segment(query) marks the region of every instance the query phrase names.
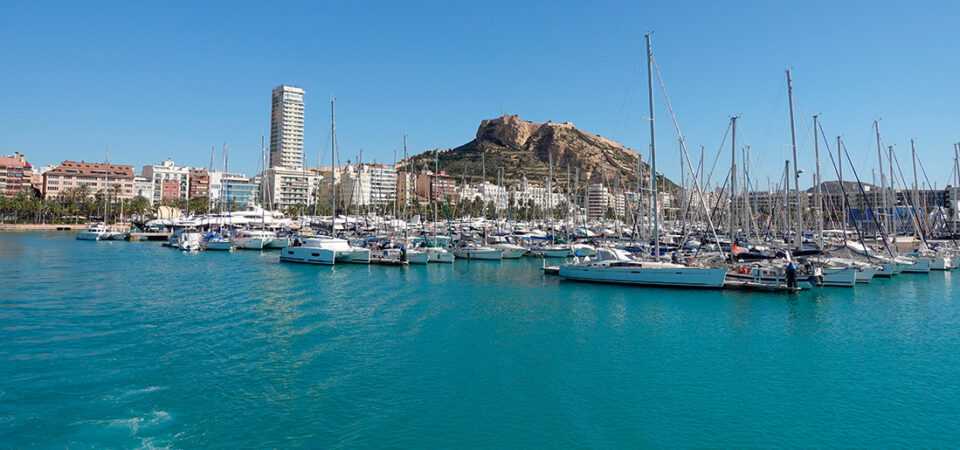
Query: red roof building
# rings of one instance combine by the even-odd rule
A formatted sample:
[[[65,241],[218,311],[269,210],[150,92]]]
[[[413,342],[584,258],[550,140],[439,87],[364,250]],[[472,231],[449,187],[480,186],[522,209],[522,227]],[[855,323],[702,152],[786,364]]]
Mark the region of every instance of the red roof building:
[[[0,193],[8,197],[13,197],[24,188],[30,188],[33,169],[31,165],[26,161],[23,155],[16,152],[12,155],[6,156],[0,156]]]
[[[109,164],[109,175],[105,164],[68,161],[63,161],[60,166],[48,171],[43,174],[43,199],[55,199],[67,191],[80,186],[88,186],[88,196],[92,196],[107,187],[116,185],[120,187],[118,198],[131,200],[134,196],[134,166]]]

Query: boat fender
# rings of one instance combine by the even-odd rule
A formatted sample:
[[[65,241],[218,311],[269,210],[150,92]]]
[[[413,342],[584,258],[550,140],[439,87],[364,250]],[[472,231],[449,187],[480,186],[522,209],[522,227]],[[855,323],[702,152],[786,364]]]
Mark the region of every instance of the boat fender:
[[[786,268],[786,274],[787,286],[791,289],[797,289],[797,268],[791,261]]]

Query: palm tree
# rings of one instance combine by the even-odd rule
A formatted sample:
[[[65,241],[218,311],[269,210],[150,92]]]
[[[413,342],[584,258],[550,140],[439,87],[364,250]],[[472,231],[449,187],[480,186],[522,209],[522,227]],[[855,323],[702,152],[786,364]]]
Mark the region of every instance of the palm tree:
[[[121,192],[122,192],[122,188],[120,184],[113,184],[108,187],[107,191],[109,195],[108,198],[108,208],[110,204],[109,198],[112,198],[114,203],[119,200]]]
[[[86,185],[80,185],[66,191],[64,195],[67,202],[67,208],[70,214],[74,216],[75,223],[79,222],[79,216],[88,209],[87,203],[89,194],[89,187]]]
[[[128,204],[130,215],[135,217],[139,220],[143,220],[150,209],[150,204],[148,199],[142,195],[138,195],[131,200]]]
[[[0,223],[5,222],[6,216],[10,214],[12,207],[11,200],[5,195],[0,195]]]
[[[50,215],[51,221],[61,222],[63,214],[63,210],[62,205],[58,202],[54,200],[43,200],[44,208]]]
[[[16,221],[21,221],[32,212],[31,197],[33,193],[28,191],[27,189],[22,189],[14,196],[13,201],[14,209],[16,212]]]
[[[201,197],[193,197],[189,199],[188,206],[190,211],[197,213],[204,214],[208,212],[208,202],[207,198]]]

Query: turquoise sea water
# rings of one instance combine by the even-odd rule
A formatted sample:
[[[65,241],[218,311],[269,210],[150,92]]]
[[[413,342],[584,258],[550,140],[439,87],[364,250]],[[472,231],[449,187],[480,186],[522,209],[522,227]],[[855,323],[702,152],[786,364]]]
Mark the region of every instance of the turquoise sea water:
[[[184,253],[152,243],[82,242],[65,233],[0,233],[0,447],[448,447],[879,446],[950,447],[960,444],[960,272],[904,275],[851,289],[819,289],[792,296],[718,291],[675,290],[581,284],[540,275],[538,259],[408,267],[348,266],[322,267],[278,263],[278,252]]]

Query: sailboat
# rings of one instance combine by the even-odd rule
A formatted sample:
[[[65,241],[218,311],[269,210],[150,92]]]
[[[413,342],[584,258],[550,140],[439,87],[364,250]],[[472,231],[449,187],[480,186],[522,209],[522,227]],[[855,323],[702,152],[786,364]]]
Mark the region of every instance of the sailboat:
[[[234,242],[231,235],[233,231],[228,231],[225,236],[215,233],[208,233],[203,236],[201,243],[202,248],[205,250],[232,251],[235,247]],[[228,173],[228,150],[225,142],[223,147],[224,159],[224,174]],[[230,219],[229,185],[226,181],[224,182],[226,195],[225,195],[228,208],[227,218]],[[230,230],[232,230],[232,221],[230,225]],[[223,223],[218,224],[222,227]],[[221,206],[221,214],[222,212],[222,204]]]
[[[650,33],[646,35],[648,80],[650,135],[652,183],[654,222],[653,240],[655,248],[653,261],[638,260],[624,250],[605,248],[597,249],[597,257],[560,265],[557,275],[570,280],[622,284],[676,287],[723,288],[727,269],[692,267],[670,262],[660,262],[659,206],[656,179],[656,156],[654,114],[653,77],[653,57]]]
[[[502,252],[502,259],[519,259],[527,253],[528,249],[514,242],[511,242],[511,236],[495,236],[487,239],[487,246]]]

